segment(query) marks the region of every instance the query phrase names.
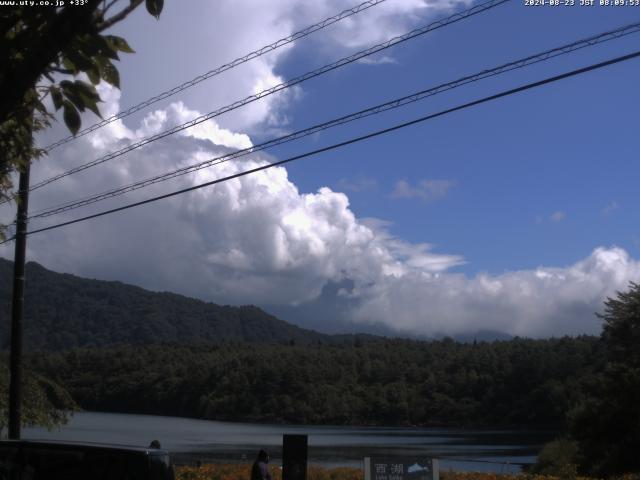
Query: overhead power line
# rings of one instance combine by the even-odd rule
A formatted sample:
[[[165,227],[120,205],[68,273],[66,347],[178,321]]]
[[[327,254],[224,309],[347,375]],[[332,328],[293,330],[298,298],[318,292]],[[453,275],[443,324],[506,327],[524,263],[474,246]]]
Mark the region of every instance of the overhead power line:
[[[29,189],[32,191],[75,173],[82,171],[120,156],[146,145],[152,142],[174,134],[268,96],[356,61],[360,59],[435,30],[496,7],[511,0],[490,0],[483,3],[402,35],[396,37],[327,65],[284,82],[192,120],[142,140],[116,151],[62,173],[36,183]]]
[[[28,219],[42,218],[68,211],[127,193],[225,162],[302,138],[327,129],[407,105],[458,87],[507,72],[535,64],[588,47],[631,34],[640,32],[640,22],[629,25],[595,35],[558,47],[517,60],[445,83],[371,107],[267,141],[257,145],[220,156],[195,164],[184,167],[78,200],[68,202],[33,213]]]
[[[126,205],[68,221],[33,230],[28,231],[27,235],[38,233],[55,229],[133,208],[196,190],[285,164],[379,136],[455,112],[545,85],[636,58],[640,56],[640,50],[636,52],[614,58],[547,78],[542,80],[530,83],[451,108],[427,115],[390,127],[298,155],[276,162],[251,169],[221,178]],[[2,243],[13,240],[12,238]]]
[[[115,121],[126,117],[158,102],[172,96],[206,80],[222,73],[305,37],[313,33],[383,2],[387,0],[368,0],[350,9],[346,9],[335,15],[262,47],[245,55],[196,77],[173,88],[165,91],[140,103],[86,128],[74,135],[68,136],[47,146],[45,150],[51,151],[57,147],[90,133]]]

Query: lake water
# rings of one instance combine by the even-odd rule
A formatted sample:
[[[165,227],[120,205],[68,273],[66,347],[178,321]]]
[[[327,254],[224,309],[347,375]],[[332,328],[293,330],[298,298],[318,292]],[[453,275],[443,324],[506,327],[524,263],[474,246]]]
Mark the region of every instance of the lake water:
[[[457,430],[451,429],[309,426],[249,424],[211,421],[174,417],[86,412],[80,412],[75,414],[68,424],[52,431],[40,428],[27,428],[23,430],[23,439],[51,439],[147,446],[152,439],[158,439],[164,448],[173,453],[176,463],[194,463],[198,461],[216,463],[252,462],[259,448],[265,448],[270,452],[273,464],[280,465],[282,434],[308,434],[309,450],[309,463],[327,467],[346,466],[361,468],[364,456],[405,457],[439,457],[441,470],[518,472],[522,465],[534,462],[541,445],[553,437],[550,432]]]

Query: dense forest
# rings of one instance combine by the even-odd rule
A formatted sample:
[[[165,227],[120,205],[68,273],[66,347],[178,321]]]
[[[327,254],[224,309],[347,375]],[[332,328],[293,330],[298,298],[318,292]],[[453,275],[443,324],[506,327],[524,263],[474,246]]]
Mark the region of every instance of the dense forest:
[[[233,307],[213,304],[171,293],[152,292],[119,282],[92,280],[48,270],[36,263],[31,262],[26,265],[25,350],[61,350],[79,347],[98,347],[131,344],[144,344],[164,342],[199,343],[219,342],[223,339],[250,342],[279,343],[293,341],[300,344],[320,340],[330,342],[332,337],[284,322],[254,306]],[[9,318],[12,284],[13,263],[0,258],[0,317]],[[8,345],[9,322],[0,322],[0,345],[5,349]]]
[[[244,343],[226,343],[222,345],[164,345],[102,349],[84,349],[30,356],[29,362],[32,369],[65,386],[80,407],[91,410],[173,415],[223,420],[331,424],[506,426],[562,427],[565,413],[578,399],[604,360],[600,342],[594,336],[545,340],[515,340],[502,342],[463,344],[449,340],[426,342],[403,340],[356,340],[350,345],[252,345]]]
[[[169,293],[156,293],[122,283],[92,280],[50,271],[35,263],[27,264],[26,340],[32,371],[67,389],[81,409],[173,415],[225,420],[304,423],[479,426],[486,425],[562,427],[568,408],[575,403],[604,362],[602,345],[596,337],[461,343],[447,339],[440,341],[411,341],[363,335],[332,336],[305,330],[282,321],[253,306],[241,307],[221,306]],[[8,314],[12,262],[0,259],[0,298],[7,299],[0,308]],[[0,335],[6,343],[8,324],[1,322]]]

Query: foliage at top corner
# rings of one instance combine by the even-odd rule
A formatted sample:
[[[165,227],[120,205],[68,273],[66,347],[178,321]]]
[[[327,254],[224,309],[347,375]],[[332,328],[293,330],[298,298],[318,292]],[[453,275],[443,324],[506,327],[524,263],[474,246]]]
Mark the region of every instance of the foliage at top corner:
[[[54,117],[45,100],[49,96],[55,111],[62,110],[62,117],[71,134],[76,135],[81,127],[81,113],[88,110],[100,117],[99,104],[101,100],[95,87],[101,80],[120,88],[120,76],[113,62],[119,60],[119,54],[134,52],[125,39],[104,32],[121,21],[142,4],[143,0],[87,0],[85,4],[54,7],[41,7],[3,8],[0,12],[0,142],[0,201],[13,199],[11,174],[20,169],[30,160],[46,154],[44,150],[36,147],[33,141],[33,133],[49,127]],[[153,16],[159,19],[165,0],[145,0],[146,9]]]

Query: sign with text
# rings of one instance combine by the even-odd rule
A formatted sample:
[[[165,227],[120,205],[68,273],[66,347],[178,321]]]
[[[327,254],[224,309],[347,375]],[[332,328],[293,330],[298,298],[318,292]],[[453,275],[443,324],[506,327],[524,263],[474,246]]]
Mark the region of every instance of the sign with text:
[[[365,480],[439,480],[438,459],[423,457],[424,458],[390,457],[365,457],[364,461],[365,469]]]
[[[307,476],[308,440],[307,435],[283,434],[283,453],[282,476],[282,480],[306,480]]]

